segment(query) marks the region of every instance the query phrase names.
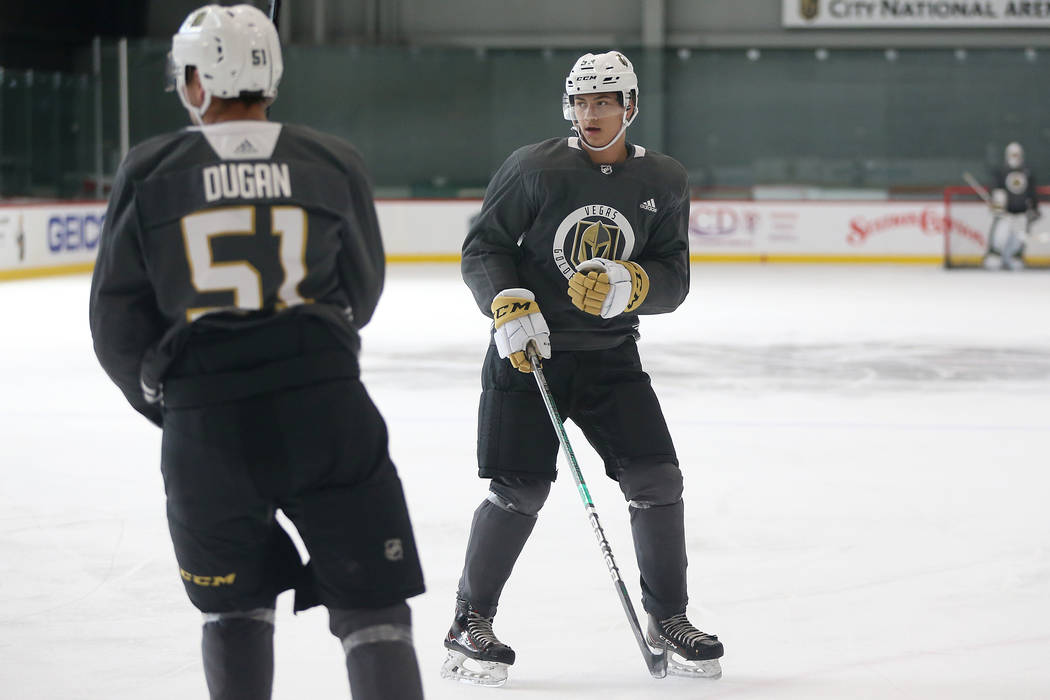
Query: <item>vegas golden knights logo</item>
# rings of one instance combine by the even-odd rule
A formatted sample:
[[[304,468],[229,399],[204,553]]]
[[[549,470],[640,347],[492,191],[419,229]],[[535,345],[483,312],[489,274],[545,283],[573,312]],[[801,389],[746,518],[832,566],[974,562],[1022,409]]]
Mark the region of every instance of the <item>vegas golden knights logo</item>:
[[[1020,171],[1009,172],[1005,180],[1006,189],[1013,194],[1022,194],[1027,190],[1028,182],[1026,174]]]
[[[575,267],[589,259],[599,257],[609,259],[618,259],[623,250],[623,244],[620,227],[606,222],[599,218],[586,218],[577,222],[572,248],[571,261]]]
[[[800,15],[807,20],[812,20],[816,18],[819,12],[819,0],[800,0]]]
[[[585,261],[597,257],[615,260],[629,259],[636,245],[636,237],[630,218],[608,204],[591,203],[580,207],[565,216],[554,233],[551,250],[553,263],[567,280],[571,279],[579,265]]]

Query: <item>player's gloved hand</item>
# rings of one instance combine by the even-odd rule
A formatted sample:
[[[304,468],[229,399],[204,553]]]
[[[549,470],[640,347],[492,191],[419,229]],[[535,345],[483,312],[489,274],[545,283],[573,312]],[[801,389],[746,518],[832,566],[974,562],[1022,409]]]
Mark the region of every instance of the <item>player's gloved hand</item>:
[[[602,258],[592,258],[577,266],[577,271],[569,281],[568,293],[574,305],[581,310],[593,315],[599,315],[603,318],[611,318],[625,312],[634,311],[644,300],[649,290],[649,280],[647,274],[637,263],[630,261],[615,261]]]
[[[993,213],[1000,213],[1004,212],[1007,204],[1008,198],[1007,191],[1001,188],[992,189],[991,196],[991,200],[990,205]]]
[[[548,326],[540,311],[534,295],[531,291],[521,288],[514,288],[501,291],[494,298],[491,305],[494,324],[494,339],[499,357],[509,360],[514,368],[526,373],[532,371],[532,366],[527,357],[526,348],[530,341],[535,342],[539,354],[544,358],[551,358],[551,351]]]
[[[1027,219],[1029,223],[1033,223],[1038,220],[1042,218],[1041,212],[1037,207],[1032,209],[1028,209],[1026,213]]]

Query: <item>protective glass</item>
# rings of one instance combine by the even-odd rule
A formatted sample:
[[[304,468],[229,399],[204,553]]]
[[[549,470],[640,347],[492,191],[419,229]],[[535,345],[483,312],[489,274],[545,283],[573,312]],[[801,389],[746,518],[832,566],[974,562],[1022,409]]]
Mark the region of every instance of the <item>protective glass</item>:
[[[568,95],[563,95],[563,115],[565,119],[576,122],[588,119],[601,119],[613,116],[623,117],[624,107],[620,105],[615,95],[611,94],[598,95],[590,94],[582,95],[573,95],[571,101]]]
[[[174,92],[178,84],[178,75],[180,69],[174,61],[172,51],[167,52],[164,79],[164,90],[167,92]]]

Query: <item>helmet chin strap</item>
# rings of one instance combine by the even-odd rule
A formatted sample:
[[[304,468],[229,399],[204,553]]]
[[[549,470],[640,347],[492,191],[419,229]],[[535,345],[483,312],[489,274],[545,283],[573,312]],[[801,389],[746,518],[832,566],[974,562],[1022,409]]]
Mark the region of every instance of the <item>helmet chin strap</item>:
[[[195,125],[200,126],[204,124],[203,118],[210,105],[212,97],[211,93],[205,90],[203,92],[203,100],[199,107],[193,105],[187,96],[185,83],[180,80],[176,91],[183,105],[188,111]]]
[[[589,150],[600,152],[608,149],[614,145],[625,132],[628,125],[626,122],[622,125],[616,136],[605,145],[600,147],[594,146],[587,141],[577,122],[573,122],[573,129]]]

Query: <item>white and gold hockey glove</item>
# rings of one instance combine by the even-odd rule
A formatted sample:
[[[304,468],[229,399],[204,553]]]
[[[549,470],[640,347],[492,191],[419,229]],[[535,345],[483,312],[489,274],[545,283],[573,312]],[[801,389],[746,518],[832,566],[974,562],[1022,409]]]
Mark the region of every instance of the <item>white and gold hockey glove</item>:
[[[549,329],[532,292],[522,288],[513,288],[501,291],[494,298],[491,305],[494,324],[494,340],[500,358],[509,359],[515,369],[527,373],[532,371],[532,366],[527,357],[526,348],[529,342],[535,342],[539,354],[544,358],[551,358],[551,348],[549,338]]]
[[[577,266],[577,271],[569,281],[568,293],[574,305],[587,313],[605,318],[611,318],[625,312],[635,311],[645,299],[649,290],[649,277],[641,266],[631,261],[615,261],[602,258],[592,258]]]
[[[993,214],[1004,214],[1008,200],[1008,196],[1005,189],[997,188],[992,190],[991,194],[990,205]]]

